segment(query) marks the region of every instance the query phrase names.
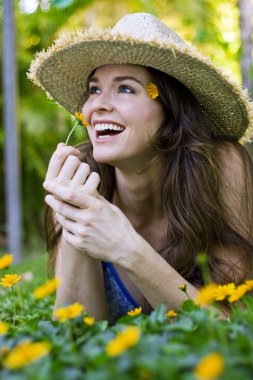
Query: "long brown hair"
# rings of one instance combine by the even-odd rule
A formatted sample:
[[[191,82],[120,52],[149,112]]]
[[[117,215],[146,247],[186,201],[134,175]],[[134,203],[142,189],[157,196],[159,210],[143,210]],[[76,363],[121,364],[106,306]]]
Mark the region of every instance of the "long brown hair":
[[[212,124],[202,107],[190,91],[182,84],[174,78],[152,68],[148,68],[159,90],[159,99],[165,111],[166,119],[160,127],[152,141],[153,148],[163,161],[164,168],[162,181],[163,185],[161,194],[164,211],[167,217],[168,225],[167,239],[159,252],[182,276],[195,285],[201,285],[202,280],[196,259],[199,252],[204,252],[209,258],[210,271],[214,281],[218,283],[237,282],[243,281],[247,275],[246,271],[238,277],[234,264],[215,257],[215,247],[232,245],[243,249],[242,265],[251,272],[253,252],[252,239],[248,239],[237,231],[229,223],[227,214],[220,195],[220,189],[222,170],[219,164],[219,152],[227,146],[233,146],[245,165],[245,210],[240,211],[244,213],[252,235],[253,225],[252,221],[253,207],[252,203],[253,191],[253,169],[251,160],[246,151],[238,142],[216,136],[212,132]],[[114,168],[110,165],[96,163],[92,156],[92,147],[90,142],[78,146],[85,161],[90,165],[91,170],[99,172],[101,180],[98,192],[111,201],[115,187],[115,177]],[[54,223],[50,209],[46,207],[45,225],[47,244],[51,265],[55,258],[55,247],[62,230]]]

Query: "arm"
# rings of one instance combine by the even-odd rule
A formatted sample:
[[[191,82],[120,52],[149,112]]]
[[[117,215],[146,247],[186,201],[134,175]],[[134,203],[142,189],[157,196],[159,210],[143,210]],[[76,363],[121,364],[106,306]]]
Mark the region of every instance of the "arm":
[[[92,258],[83,252],[79,251],[65,241],[63,237],[62,237],[58,247],[57,252],[55,271],[55,276],[61,280],[61,284],[57,290],[55,309],[63,305],[78,302],[84,305],[89,314],[99,320],[107,318],[105,296],[104,292],[102,266],[101,262]]]
[[[56,255],[55,276],[61,280],[61,284],[57,290],[55,306],[55,309],[69,303],[79,302],[84,305],[89,314],[93,316],[97,319],[106,319],[106,307],[103,283],[103,276],[101,262],[92,258],[84,252],[77,249],[64,240],[64,226],[61,225],[58,214],[54,213],[55,222],[60,224],[63,232],[56,248]],[[99,176],[95,173],[91,175],[88,165],[80,162],[78,158],[79,154],[78,150],[71,147],[66,147],[65,144],[59,144],[57,149],[50,160],[46,180],[50,179],[55,181],[55,187],[63,183],[69,188],[81,188],[81,191],[91,194],[96,194],[99,181]]]
[[[75,189],[68,189],[64,186],[58,186],[56,190],[53,181],[49,181],[45,184],[48,191],[52,190],[57,191],[56,197],[48,196],[45,201],[58,213],[60,222],[64,228],[64,236],[70,245],[77,247],[81,251],[89,252],[87,253],[95,259],[107,261],[120,265],[126,272],[152,306],[155,307],[161,303],[166,304],[168,308],[179,308],[182,301],[185,300],[185,294],[179,289],[179,285],[183,283],[187,283],[189,296],[195,298],[197,294],[197,289],[189,283],[170,266],[133,228],[131,224],[119,208],[107,201],[101,196],[97,198],[86,195],[81,198],[79,192]],[[70,217],[76,221],[70,221]]]

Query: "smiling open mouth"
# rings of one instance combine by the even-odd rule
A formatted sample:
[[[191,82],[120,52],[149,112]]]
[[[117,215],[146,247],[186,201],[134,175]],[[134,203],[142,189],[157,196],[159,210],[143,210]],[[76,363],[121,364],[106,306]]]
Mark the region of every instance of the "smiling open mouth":
[[[95,127],[96,133],[96,137],[100,139],[104,139],[115,135],[119,134],[125,130],[126,129],[122,126],[114,124],[96,124]]]

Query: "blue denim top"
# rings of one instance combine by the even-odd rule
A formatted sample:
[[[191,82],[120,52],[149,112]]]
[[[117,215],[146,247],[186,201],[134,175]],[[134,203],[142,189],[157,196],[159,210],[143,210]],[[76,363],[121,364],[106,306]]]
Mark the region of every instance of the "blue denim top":
[[[102,262],[104,277],[105,294],[107,303],[108,313],[108,319],[110,324],[114,324],[117,320],[119,318],[127,314],[127,312],[136,308],[140,306],[134,299],[124,285],[112,263],[106,262]]]

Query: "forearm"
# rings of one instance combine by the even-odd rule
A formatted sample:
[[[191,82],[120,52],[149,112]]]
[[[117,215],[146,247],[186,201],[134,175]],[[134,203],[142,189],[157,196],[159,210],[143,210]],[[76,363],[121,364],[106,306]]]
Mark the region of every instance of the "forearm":
[[[153,308],[162,303],[166,305],[168,309],[179,309],[182,302],[186,299],[186,294],[179,289],[180,284],[187,284],[187,292],[190,298],[195,299],[198,293],[198,290],[186,280],[163,259],[145,240],[140,237],[140,244],[138,244],[137,250],[131,254],[121,263],[130,278],[136,285]]]
[[[103,282],[103,276],[101,262],[90,257],[84,253],[77,250],[62,238],[58,249],[55,272],[55,276],[61,280],[61,284],[57,291],[55,306],[55,309],[64,305],[76,302],[83,304],[90,315],[95,317],[98,320],[105,319],[107,318],[105,297]]]

